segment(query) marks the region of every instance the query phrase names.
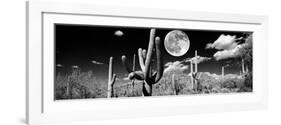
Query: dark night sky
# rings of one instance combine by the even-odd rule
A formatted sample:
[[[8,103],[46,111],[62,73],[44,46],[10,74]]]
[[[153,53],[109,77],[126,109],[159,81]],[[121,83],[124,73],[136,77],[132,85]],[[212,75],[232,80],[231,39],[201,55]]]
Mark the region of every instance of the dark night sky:
[[[94,74],[102,79],[107,78],[108,67],[109,57],[112,56],[114,57],[114,72],[120,77],[118,78],[123,78],[126,72],[121,62],[121,56],[125,54],[128,58],[129,64],[132,64],[133,54],[137,54],[138,48],[143,48],[147,49],[149,40],[150,28],[122,27],[97,26],[75,25],[55,24],[55,47],[56,51],[55,56],[56,60],[55,64],[60,64],[64,67],[56,67],[56,72],[60,72],[64,74],[69,73],[71,69],[71,66],[76,65],[80,67],[82,71],[87,71],[92,70]],[[200,56],[208,57],[212,57],[217,50],[213,49],[205,49],[206,43],[213,43],[221,34],[241,36],[244,32],[216,31],[193,30],[183,29],[179,29],[187,34],[190,40],[190,47],[188,51],[184,56],[178,57],[174,57],[168,54],[164,48],[164,44],[162,44],[164,63],[183,60],[183,59],[194,56],[194,50],[197,50]],[[217,61],[213,60],[213,61],[204,62],[199,64],[198,69],[201,72],[207,72],[219,74],[221,73],[221,66],[223,66],[225,61]],[[156,36],[159,36],[163,42],[166,35],[169,31],[176,30],[174,29],[162,29],[156,28]],[[226,69],[225,73],[239,73],[239,67],[235,66],[231,66]],[[118,30],[120,30],[123,32],[123,36],[117,36],[113,34]],[[93,60],[104,63],[99,65],[91,62]],[[137,69],[139,69],[138,58],[136,58],[136,62]]]

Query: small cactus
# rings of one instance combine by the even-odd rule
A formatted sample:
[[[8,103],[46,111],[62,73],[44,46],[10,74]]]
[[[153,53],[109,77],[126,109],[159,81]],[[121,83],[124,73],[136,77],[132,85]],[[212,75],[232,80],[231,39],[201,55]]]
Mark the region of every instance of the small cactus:
[[[175,74],[173,74],[172,77],[172,85],[173,93],[174,95],[178,95],[180,91],[181,88],[180,87],[179,83],[177,83],[175,78]]]
[[[224,74],[225,68],[226,67],[222,66],[222,71],[221,76],[224,77]]]
[[[70,99],[71,99],[70,86],[70,76],[67,76],[67,80],[66,89],[66,96]]]
[[[156,37],[155,39],[155,34],[156,30],[155,29],[151,29],[150,33],[150,37],[149,42],[148,51],[147,51],[144,49],[139,48],[138,51],[139,62],[141,69],[141,71],[134,71],[130,69],[126,60],[126,56],[122,56],[122,60],[123,64],[126,68],[127,72],[129,73],[128,77],[130,80],[135,79],[139,80],[143,80],[143,95],[146,96],[152,96],[152,85],[158,82],[161,78],[163,74],[163,62],[161,52],[160,46],[161,48],[161,42],[159,37]],[[156,53],[157,67],[157,71],[152,72],[152,56],[154,51],[153,50],[155,47]]]
[[[113,88],[116,78],[116,74],[113,74],[113,64],[112,66],[113,62],[113,57],[110,57],[109,65],[108,80],[108,85],[107,98],[110,98],[114,96],[114,88]]]

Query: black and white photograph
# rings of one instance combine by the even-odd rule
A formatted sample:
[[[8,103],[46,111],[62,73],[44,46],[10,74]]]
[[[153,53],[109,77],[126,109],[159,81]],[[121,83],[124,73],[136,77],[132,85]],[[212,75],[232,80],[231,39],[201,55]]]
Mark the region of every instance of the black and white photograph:
[[[248,93],[253,92],[253,85],[252,75],[253,71],[252,32],[224,30],[173,29],[171,28],[109,26],[93,25],[63,24],[55,24],[54,63],[54,82],[55,100],[110,98],[141,97],[156,96],[189,96],[205,94],[211,95],[218,94]]]

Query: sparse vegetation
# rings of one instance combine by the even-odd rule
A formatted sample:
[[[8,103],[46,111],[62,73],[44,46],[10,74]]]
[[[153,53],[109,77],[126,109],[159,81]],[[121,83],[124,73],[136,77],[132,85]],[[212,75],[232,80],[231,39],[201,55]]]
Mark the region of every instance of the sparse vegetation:
[[[191,78],[186,73],[180,72],[172,72],[172,71],[164,74],[162,78],[158,83],[154,85],[152,89],[153,93],[152,96],[178,95],[206,94],[223,93],[246,92],[252,92],[252,76],[250,72],[241,76],[237,75],[229,74],[223,77],[205,72],[200,72],[201,76],[199,80],[200,84],[202,87],[202,91],[195,91],[192,87],[191,82]],[[58,74],[55,81],[56,99],[72,99],[95,98],[107,98],[107,81],[103,81],[97,80],[95,76],[90,72],[83,72],[79,74],[75,75],[77,71],[73,70],[71,74],[63,76]],[[116,82],[114,85],[114,93],[111,97],[133,97],[142,96],[143,81],[136,80],[134,84],[134,90],[133,92],[131,81],[127,80],[126,81],[120,80],[116,80]],[[69,94],[67,93],[68,83],[69,81]],[[174,79],[172,78],[174,75]]]
[[[93,75],[92,71],[84,72],[80,73],[79,69],[75,70],[72,70],[72,73],[68,75],[64,75],[64,76],[59,73],[58,74],[56,77],[55,82],[55,98],[56,100],[63,99],[74,99],[93,98],[105,98],[107,95],[107,85],[106,81],[98,81]]]

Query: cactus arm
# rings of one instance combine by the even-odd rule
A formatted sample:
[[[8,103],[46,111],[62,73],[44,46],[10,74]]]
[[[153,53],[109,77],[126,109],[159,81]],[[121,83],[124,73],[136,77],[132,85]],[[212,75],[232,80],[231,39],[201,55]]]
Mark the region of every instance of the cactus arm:
[[[126,56],[123,55],[122,58],[122,62],[124,66],[125,67],[127,72],[129,73],[134,72],[129,68],[128,61],[127,63],[126,59],[127,61]]]
[[[150,34],[149,44],[148,48],[145,62],[145,66],[144,75],[145,79],[148,79],[149,73],[150,75],[149,69],[150,71],[150,65],[152,57],[154,45],[154,41],[155,31],[156,31],[155,29],[151,29]]]
[[[143,93],[144,96],[149,96],[149,94],[147,90],[146,89],[145,84],[144,82],[142,87]]]
[[[152,96],[152,84],[148,84],[145,80],[143,83],[143,90],[142,88],[143,92],[143,95],[146,96]]]
[[[144,80],[144,76],[142,71],[134,71],[136,72],[132,72],[128,74],[128,78],[131,80],[135,79],[140,80]]]
[[[163,67],[163,59],[161,53],[161,42],[159,37],[157,37],[155,38],[156,50],[157,65],[157,74],[155,79],[155,83],[157,83],[161,78],[162,77],[164,68]]]
[[[111,81],[111,84],[115,84],[113,83],[115,82],[117,77],[116,74],[113,74]]]
[[[197,73],[199,74],[197,77],[198,81],[199,80],[202,74],[201,73]]]
[[[197,77],[197,72],[194,72],[192,75],[192,76],[195,80]]]
[[[144,51],[140,48],[138,49],[138,53],[139,57],[138,55],[139,59],[139,63],[142,70],[143,72],[145,69],[144,60],[143,56],[144,57],[142,52]]]
[[[143,60],[147,59],[146,58],[146,54],[147,54],[145,49],[144,48],[142,52],[143,56]]]
[[[134,72],[130,69],[126,60],[127,60],[126,57],[127,56],[122,56],[122,62],[128,73],[129,73],[128,77],[131,81],[133,79],[144,80],[144,76],[142,71],[134,71]]]

